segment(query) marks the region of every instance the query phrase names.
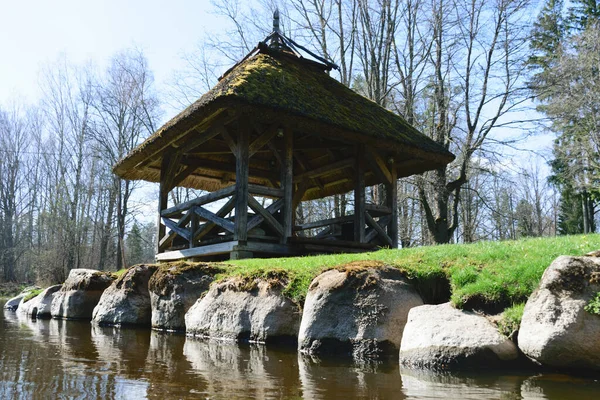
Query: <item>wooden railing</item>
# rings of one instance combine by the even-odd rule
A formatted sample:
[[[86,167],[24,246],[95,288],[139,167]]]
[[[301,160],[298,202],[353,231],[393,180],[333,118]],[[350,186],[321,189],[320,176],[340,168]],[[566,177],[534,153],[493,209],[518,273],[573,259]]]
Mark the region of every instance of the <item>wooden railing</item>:
[[[300,235],[310,237],[314,239],[333,240],[348,242],[356,242],[354,226],[357,220],[356,216],[352,214],[340,217],[327,219],[296,225],[293,230]],[[392,212],[389,207],[371,204],[365,204],[365,235],[364,244],[370,243],[385,246],[394,247],[393,242],[388,232],[390,224],[392,220]]]
[[[161,222],[168,230],[159,242],[159,253],[168,250],[197,247],[233,239],[236,231],[236,220],[235,215],[230,215],[235,208],[236,200],[235,185],[233,185],[166,209],[161,212]],[[248,184],[248,208],[250,209],[246,229],[249,238],[271,241],[281,241],[284,237],[285,233],[279,213],[284,204],[283,195],[283,190],[256,185]],[[273,198],[272,203],[265,208],[253,195]],[[225,203],[215,212],[211,211],[207,206],[226,199]],[[252,235],[251,231],[258,227],[263,228],[267,234]]]

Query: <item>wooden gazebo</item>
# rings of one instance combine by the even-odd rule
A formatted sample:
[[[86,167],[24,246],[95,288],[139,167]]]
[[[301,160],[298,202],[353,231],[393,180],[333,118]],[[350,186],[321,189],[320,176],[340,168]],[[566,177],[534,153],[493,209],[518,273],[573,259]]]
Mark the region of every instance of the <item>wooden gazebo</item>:
[[[450,152],[419,132],[401,117],[381,107],[333,79],[326,73],[335,65],[303,58],[295,49],[296,44],[275,30],[272,35],[222,76],[216,86],[171,120],[114,166],[114,173],[125,179],[160,182],[158,251],[157,260],[164,261],[185,258],[214,259],[372,250],[379,247],[397,247],[397,179],[444,166],[455,158]],[[354,211],[352,215],[295,225],[295,210],[300,202],[354,190]],[[177,186],[206,190],[207,194],[190,201],[168,207],[168,194]],[[385,205],[366,204],[365,186],[382,184],[386,187]],[[307,230],[318,233],[310,237],[304,234]]]

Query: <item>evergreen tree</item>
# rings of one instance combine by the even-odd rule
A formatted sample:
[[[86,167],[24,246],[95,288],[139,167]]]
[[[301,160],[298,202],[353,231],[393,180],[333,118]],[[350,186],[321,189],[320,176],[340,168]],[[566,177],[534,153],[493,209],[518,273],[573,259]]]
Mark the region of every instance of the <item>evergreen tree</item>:
[[[132,227],[126,239],[126,245],[128,256],[128,266],[143,263],[145,258],[144,253],[144,246],[140,228],[136,220]]]

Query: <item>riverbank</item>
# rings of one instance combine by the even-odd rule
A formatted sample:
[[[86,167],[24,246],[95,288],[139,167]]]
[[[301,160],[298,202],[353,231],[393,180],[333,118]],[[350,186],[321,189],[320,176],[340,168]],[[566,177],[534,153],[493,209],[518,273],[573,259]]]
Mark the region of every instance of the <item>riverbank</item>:
[[[24,292],[22,299],[13,299],[6,304],[27,315],[63,319],[86,319],[97,325],[130,325],[151,327],[157,330],[178,331],[195,337],[267,343],[293,343],[300,353],[316,356],[350,357],[359,360],[394,358],[404,366],[435,369],[460,368],[511,368],[534,362],[544,366],[573,369],[600,369],[600,343],[587,338],[600,337],[600,316],[595,308],[600,291],[600,258],[581,256],[600,248],[600,235],[577,236],[465,245],[450,245],[401,250],[385,250],[369,253],[295,258],[242,260],[228,263],[191,263],[183,262],[134,266],[120,275],[84,269],[72,270],[63,286],[47,289],[32,300]],[[573,355],[568,359],[559,355],[566,351]],[[585,326],[584,334],[573,326]]]

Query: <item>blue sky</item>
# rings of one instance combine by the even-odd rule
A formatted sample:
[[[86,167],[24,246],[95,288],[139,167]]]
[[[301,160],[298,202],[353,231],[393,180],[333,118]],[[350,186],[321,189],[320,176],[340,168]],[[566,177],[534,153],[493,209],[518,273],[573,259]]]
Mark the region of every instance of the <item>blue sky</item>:
[[[0,105],[5,104],[14,97],[28,103],[34,102],[39,98],[38,77],[41,67],[56,60],[63,52],[71,62],[80,63],[90,60],[99,65],[104,65],[112,55],[122,49],[135,46],[144,51],[159,88],[168,80],[174,70],[179,67],[182,52],[191,51],[204,33],[219,30],[220,20],[210,13],[210,0],[189,1],[179,0],[160,1],[155,0],[0,0]]]

